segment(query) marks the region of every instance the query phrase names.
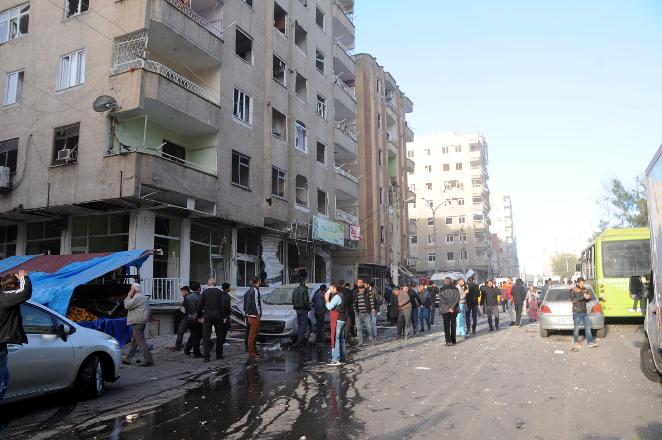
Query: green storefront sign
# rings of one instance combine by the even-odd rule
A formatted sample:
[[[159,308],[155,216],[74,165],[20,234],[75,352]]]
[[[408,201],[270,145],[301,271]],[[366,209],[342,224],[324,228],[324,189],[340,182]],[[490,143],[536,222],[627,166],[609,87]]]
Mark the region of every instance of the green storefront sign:
[[[345,228],[344,224],[335,222],[325,218],[314,216],[313,221],[313,239],[316,240],[323,241],[341,246],[344,246]]]

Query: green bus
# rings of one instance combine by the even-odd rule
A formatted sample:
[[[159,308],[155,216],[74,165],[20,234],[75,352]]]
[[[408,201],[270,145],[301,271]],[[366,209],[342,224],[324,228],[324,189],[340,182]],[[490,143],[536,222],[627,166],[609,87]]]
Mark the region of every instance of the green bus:
[[[634,301],[629,294],[629,282],[631,276],[649,276],[651,270],[650,253],[650,230],[646,228],[632,228],[628,229],[609,229],[600,234],[590,246],[583,251],[580,259],[582,276],[592,285],[602,302],[602,309],[606,317],[642,317],[640,308],[633,310]]]

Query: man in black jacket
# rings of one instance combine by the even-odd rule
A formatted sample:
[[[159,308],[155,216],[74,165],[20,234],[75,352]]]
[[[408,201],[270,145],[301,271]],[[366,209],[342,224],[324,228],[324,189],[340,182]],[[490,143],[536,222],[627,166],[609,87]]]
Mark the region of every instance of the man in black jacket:
[[[299,285],[294,290],[292,294],[292,300],[293,308],[296,312],[298,329],[297,345],[301,346],[308,342],[305,337],[308,325],[308,315],[311,309],[309,290],[305,283],[305,277],[299,276]]]
[[[471,329],[471,334],[475,336],[478,317],[478,297],[480,293],[479,286],[475,283],[475,279],[472,275],[468,280],[468,289],[466,297],[466,322],[467,330]]]
[[[428,290],[430,292],[431,298],[430,322],[430,326],[434,325],[434,321],[436,312],[436,306],[438,299],[439,289],[436,284],[435,281],[431,281]]]
[[[443,318],[445,339],[447,346],[454,345],[456,344],[457,309],[460,299],[460,293],[457,287],[453,286],[451,277],[446,277],[444,281],[444,285],[441,289],[439,295],[439,308]]]
[[[216,347],[216,360],[223,359],[223,348],[227,331],[227,327],[231,310],[231,303],[229,295],[224,295],[222,291],[216,287],[216,280],[212,278],[208,282],[208,287],[202,294],[198,306],[198,319],[203,321],[203,332],[204,362],[210,362],[211,340],[212,326],[217,336]]]
[[[512,297],[516,315],[515,325],[521,328],[521,318],[523,309],[523,305],[527,292],[522,280],[517,278],[516,282],[511,291],[511,295]]]
[[[481,303],[485,308],[485,312],[488,318],[489,330],[490,332],[494,331],[493,322],[493,314],[495,319],[496,330],[499,331],[499,297],[501,293],[499,289],[495,287],[494,280],[489,279],[486,284],[486,285],[481,288]]]
[[[0,400],[3,399],[9,383],[8,356],[8,344],[27,344],[28,340],[22,325],[20,305],[30,299],[32,294],[32,287],[27,272],[21,270],[17,275],[5,275],[0,282],[1,286],[0,297]]]

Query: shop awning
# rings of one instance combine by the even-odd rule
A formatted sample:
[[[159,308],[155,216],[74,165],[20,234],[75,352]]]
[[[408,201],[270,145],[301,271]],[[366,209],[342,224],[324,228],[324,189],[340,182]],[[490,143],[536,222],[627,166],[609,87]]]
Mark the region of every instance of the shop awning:
[[[15,259],[6,263],[5,262],[13,257],[0,261],[0,269],[18,261],[9,271],[16,272],[21,269],[29,270],[33,286],[32,300],[48,307],[61,314],[66,314],[73,291],[78,286],[87,283],[108,273],[124,266],[131,266],[139,268],[152,253],[142,249],[135,250],[101,254],[45,255],[33,256],[21,262]]]

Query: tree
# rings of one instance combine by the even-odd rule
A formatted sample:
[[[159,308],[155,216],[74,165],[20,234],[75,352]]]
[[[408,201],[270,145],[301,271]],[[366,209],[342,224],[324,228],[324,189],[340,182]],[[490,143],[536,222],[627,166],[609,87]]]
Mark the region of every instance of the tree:
[[[603,197],[600,204],[606,209],[607,218],[602,220],[599,227],[601,231],[610,227],[615,228],[648,227],[648,210],[646,196],[646,191],[643,177],[637,177],[635,180],[635,185],[631,188],[626,187],[618,178],[613,178],[605,185]]]
[[[552,258],[551,265],[553,274],[567,279],[572,277],[575,272],[576,265],[579,261],[578,257],[574,254],[570,253],[561,253],[556,255]]]

